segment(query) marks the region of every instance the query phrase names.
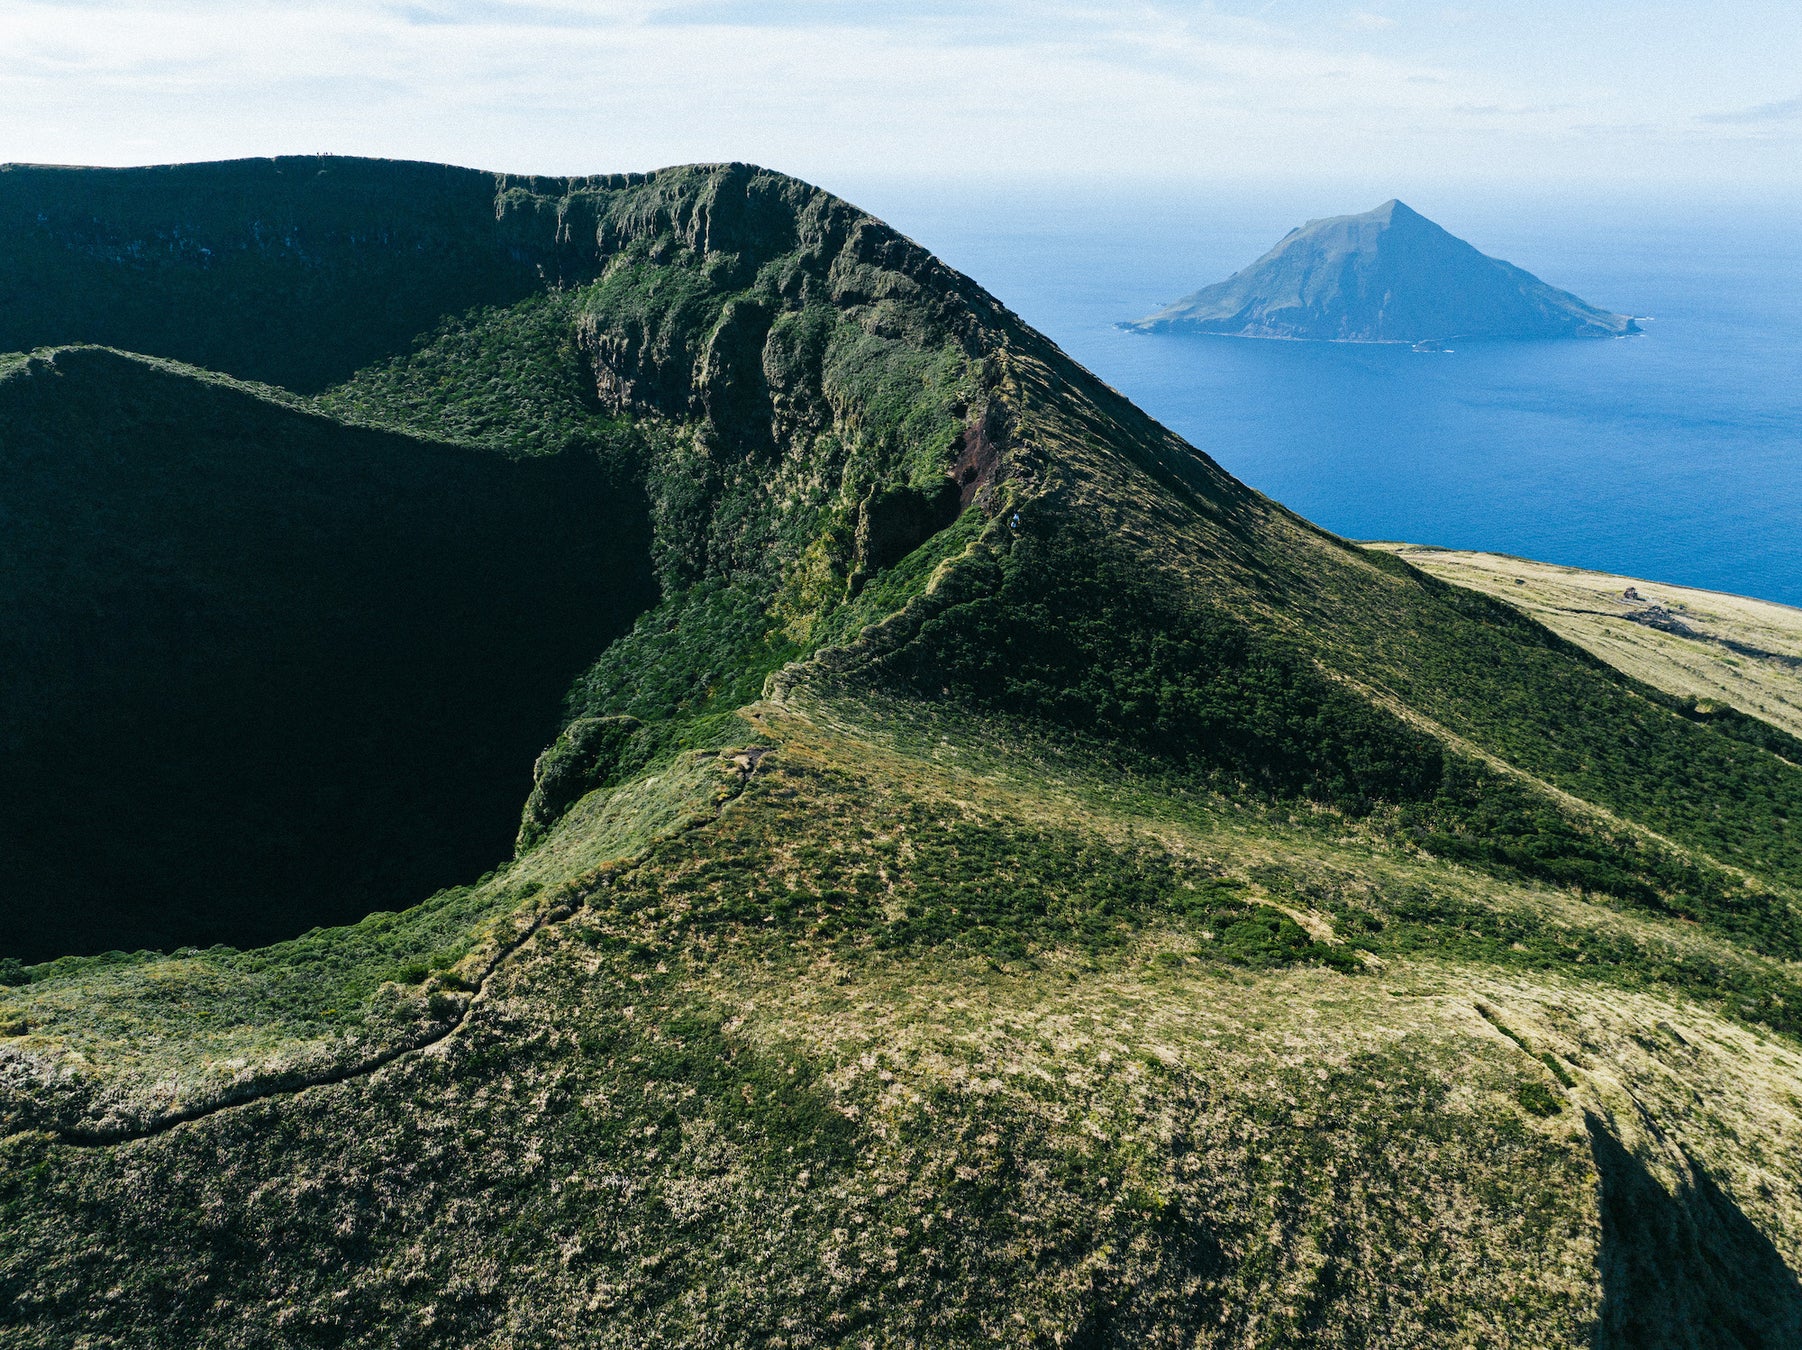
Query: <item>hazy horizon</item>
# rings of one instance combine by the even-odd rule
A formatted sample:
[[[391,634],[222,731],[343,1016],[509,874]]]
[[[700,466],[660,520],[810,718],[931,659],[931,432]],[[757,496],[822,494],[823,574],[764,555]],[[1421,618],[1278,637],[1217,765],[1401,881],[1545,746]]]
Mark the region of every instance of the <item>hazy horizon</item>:
[[[1122,9],[930,0],[915,4],[796,0],[775,4],[569,3],[499,0],[225,5],[217,0],[23,0],[0,18],[0,159],[46,163],[138,164],[319,151],[444,161],[522,173],[596,173],[698,161],[745,159],[835,187],[880,178],[1141,184],[1372,185],[1335,209],[1479,184],[1626,199],[1723,193],[1732,198],[1793,197],[1802,182],[1802,9],[1761,0],[1711,7],[1606,0],[1577,12],[1540,0],[1475,12],[1414,0],[1145,3]]]

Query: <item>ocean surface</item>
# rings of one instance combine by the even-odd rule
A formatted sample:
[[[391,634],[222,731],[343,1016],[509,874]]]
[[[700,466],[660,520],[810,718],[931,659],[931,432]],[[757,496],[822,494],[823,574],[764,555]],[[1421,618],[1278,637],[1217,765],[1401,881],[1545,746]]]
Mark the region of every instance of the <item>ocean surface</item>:
[[[978,281],[1078,360],[1248,483],[1340,535],[1487,550],[1802,605],[1802,210],[1693,204],[1576,207],[1564,202],[1404,199],[1458,236],[1604,308],[1649,318],[1643,338],[1460,344],[1448,355],[1381,346],[1128,334],[1114,326],[1244,267],[1305,218],[1369,209],[1377,200],[1310,200],[1298,194],[1071,192],[874,186],[846,193]]]

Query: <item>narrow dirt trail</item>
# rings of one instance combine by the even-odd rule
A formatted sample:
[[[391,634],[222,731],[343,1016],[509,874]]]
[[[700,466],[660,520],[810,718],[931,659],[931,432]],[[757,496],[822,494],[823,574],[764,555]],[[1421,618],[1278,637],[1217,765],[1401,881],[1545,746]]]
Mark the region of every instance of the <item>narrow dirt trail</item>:
[[[109,1129],[60,1128],[49,1131],[60,1145],[80,1149],[109,1148],[156,1137],[223,1112],[366,1077],[399,1060],[431,1049],[459,1031],[486,995],[491,982],[505,964],[546,927],[570,919],[590,898],[585,894],[544,910],[492,955],[482,969],[469,996],[447,1021],[433,1025],[428,1031],[389,1046],[355,1062],[292,1077],[276,1077],[247,1087],[241,1094],[218,1097],[161,1115],[146,1123]],[[713,813],[676,831],[678,835],[714,823],[725,809],[744,794],[771,749],[753,745],[728,757],[738,772],[735,789],[719,801]]]

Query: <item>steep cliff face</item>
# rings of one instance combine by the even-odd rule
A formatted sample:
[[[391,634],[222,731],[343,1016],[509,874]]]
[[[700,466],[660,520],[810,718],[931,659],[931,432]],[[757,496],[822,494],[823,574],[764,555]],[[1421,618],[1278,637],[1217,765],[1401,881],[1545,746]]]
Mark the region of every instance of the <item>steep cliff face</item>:
[[[475,304],[514,301],[540,285],[540,272],[555,266],[554,240],[507,237],[494,216],[495,176],[441,166],[323,158],[286,158],[144,169],[96,170],[9,166],[0,171],[0,224],[9,245],[0,261],[0,349],[91,342],[170,357],[233,375],[311,392],[396,349],[445,313]]]
[[[709,386],[696,368],[722,315],[718,299],[752,287],[763,268],[779,263],[773,306],[745,308],[720,338],[741,343],[780,312],[813,301],[914,312],[916,323],[947,325],[967,341],[998,312],[991,299],[886,226],[816,188],[741,164],[569,179],[526,178],[435,165],[320,156],[115,170],[0,165],[0,226],[9,244],[0,266],[0,351],[88,342],[158,355],[310,393],[409,347],[443,319],[483,306],[512,304],[550,288],[581,288],[624,262],[692,265],[705,271],[685,286],[697,308],[682,309],[673,295],[593,331],[612,378],[629,384],[609,396],[674,413]],[[714,322],[697,332],[700,311]]]
[[[533,756],[557,728],[567,682],[656,599],[645,496],[630,474],[576,451],[520,462],[482,451],[345,425],[195,370],[96,348],[52,349],[0,378],[0,499],[7,523],[0,539],[0,662],[8,672],[0,712],[0,906],[5,954],[33,959],[118,948],[261,943],[413,902],[437,888],[478,875],[507,854]]]
[[[826,193],[746,165],[555,181],[330,160],[294,189],[284,162],[178,170],[2,184],[53,292],[92,296],[10,340],[133,338],[153,357],[71,350],[0,360],[0,398],[39,412],[0,421],[0,507],[38,532],[0,579],[27,578],[47,619],[18,630],[28,689],[101,703],[142,660],[50,665],[26,638],[99,612],[147,643],[166,593],[206,620],[274,607],[306,635],[370,628],[382,659],[515,707],[518,659],[566,694],[519,764],[488,872],[401,908],[269,946],[0,963],[0,1306],[22,1344],[768,1344],[1651,1345],[1787,1344],[1801,1312],[1802,1164],[1797,1163],[1802,743],[1747,716],[1660,695],[1510,609],[1330,536],[1240,484],[917,247]],[[106,803],[143,791],[154,755],[105,764],[60,790],[78,847],[40,854],[13,910],[45,942],[33,903],[107,855],[116,896],[153,895],[161,875],[133,875]],[[305,276],[356,335],[325,352],[244,348],[288,386],[253,389],[161,358],[233,348],[256,305]],[[210,274],[177,246],[152,266],[127,247],[205,218],[215,240],[247,239],[213,328],[193,306]],[[404,248],[363,248],[395,203],[331,187],[332,178],[417,193]],[[444,700],[384,733],[403,768],[411,737],[487,716]],[[313,548],[258,553],[242,522],[295,511]],[[300,201],[332,222],[329,246],[256,233]],[[611,611],[555,614],[544,596],[610,576]],[[250,642],[226,683],[259,689],[281,666]],[[432,646],[447,614],[506,650]],[[292,688],[270,702],[307,732],[331,724]],[[328,642],[294,683],[338,692]],[[215,823],[175,809],[162,819],[192,849]],[[475,777],[452,765],[427,776],[453,806]],[[171,888],[206,880],[191,858],[170,855]]]
[[[5,716],[13,875],[1,885],[21,920],[6,943],[14,955],[273,938],[409,901],[505,859],[535,751],[555,734],[567,687],[657,597],[665,607],[583,687],[573,711],[652,710],[666,740],[674,714],[735,706],[718,687],[753,691],[767,670],[803,652],[826,615],[948,523],[1000,466],[996,454],[961,488],[949,475],[966,427],[987,417],[985,358],[1007,317],[975,288],[890,230],[817,189],[739,164],[578,180],[532,180],[419,165],[279,160],[124,172],[13,168],[0,175],[0,227],[7,229],[0,346],[99,341],[276,382],[259,390],[93,348],[57,350],[16,373],[6,504],[32,526],[12,534],[13,693]],[[416,459],[417,488],[364,484],[364,459]],[[178,653],[171,613],[210,616]],[[517,537],[490,532],[481,513],[508,502]],[[100,810],[116,819],[104,848],[79,844]],[[484,499],[460,522],[454,483]],[[705,639],[667,617],[707,613]],[[49,887],[60,896],[53,921],[33,898]],[[106,526],[67,528],[85,512],[106,515]],[[113,531],[103,561],[85,541]],[[90,592],[113,596],[97,621]]]
[[[1130,325],[1143,331],[1185,331],[1252,337],[1381,342],[1440,342],[1456,338],[1543,338],[1619,336],[1640,331],[1633,319],[1598,309],[1512,265],[1487,256],[1398,201],[1391,201],[1363,214],[1312,221],[1289,234],[1253,265]]]

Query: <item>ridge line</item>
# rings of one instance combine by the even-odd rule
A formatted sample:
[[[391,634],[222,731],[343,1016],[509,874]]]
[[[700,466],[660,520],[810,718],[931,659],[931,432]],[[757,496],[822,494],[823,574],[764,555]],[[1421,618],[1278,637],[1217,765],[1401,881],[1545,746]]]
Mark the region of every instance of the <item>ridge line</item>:
[[[427,1034],[390,1046],[354,1064],[323,1070],[302,1078],[274,1083],[239,1096],[216,1099],[158,1117],[144,1124],[116,1130],[65,1128],[42,1130],[64,1147],[83,1149],[112,1147],[161,1136],[178,1128],[230,1110],[370,1076],[398,1060],[442,1044],[462,1028],[504,963],[547,926],[569,920],[598,889],[611,884],[611,879],[540,911],[528,926],[491,957],[478,978],[471,993],[447,1024]],[[735,790],[719,800],[710,816],[691,821],[664,839],[717,821],[725,809],[744,794],[767,752],[750,755],[748,766],[740,767]]]

